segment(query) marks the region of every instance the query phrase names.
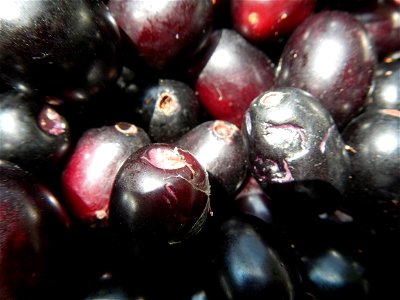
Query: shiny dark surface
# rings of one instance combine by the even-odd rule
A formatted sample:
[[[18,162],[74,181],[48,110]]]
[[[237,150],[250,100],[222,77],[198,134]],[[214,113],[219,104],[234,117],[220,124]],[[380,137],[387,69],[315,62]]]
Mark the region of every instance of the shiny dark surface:
[[[398,205],[400,198],[400,161],[399,157],[400,149],[400,111],[392,109],[383,109],[379,110],[372,110],[364,113],[355,119],[348,125],[343,133],[343,138],[349,149],[352,167],[352,177],[349,187],[349,192],[352,196],[353,201],[358,200],[360,205],[367,209],[369,201],[373,202],[372,210],[376,213],[378,212],[383,213],[384,218],[393,218],[394,223],[390,223],[396,230],[400,229],[398,220],[400,215]],[[360,207],[357,211],[363,211]],[[372,223],[377,221],[371,219]]]
[[[30,174],[10,162],[0,160],[0,294],[2,299],[24,299],[34,296],[40,285],[52,283],[56,283],[61,277],[46,278],[51,274],[56,273],[49,273],[52,267],[53,272],[58,266],[62,270],[62,260],[57,260],[56,245],[65,240],[70,223],[66,213],[58,201],[48,189],[40,183]]]
[[[209,198],[210,188],[207,173],[193,155],[186,151],[168,144],[156,144],[143,147],[131,155],[124,163],[120,169],[115,180],[110,203],[110,226],[122,232],[125,241],[144,240],[177,243],[192,235],[196,235],[202,228],[209,212]]]
[[[288,35],[305,19],[312,14],[316,1],[314,0],[296,0],[286,1],[264,0],[260,1],[246,0],[232,0],[230,8],[233,21],[234,28],[247,39],[256,43],[264,42],[270,40],[276,40],[281,37]]]
[[[54,95],[75,100],[83,100],[93,97],[109,83],[117,78],[119,71],[119,32],[114,20],[101,2],[80,0],[73,1],[63,0],[49,1],[45,0],[31,1],[22,1],[12,0],[3,2],[0,6],[0,78],[13,87],[21,89],[40,88]]]
[[[362,24],[349,14],[341,11],[326,11],[313,15],[295,29],[284,48],[277,71],[277,86],[290,86],[300,88],[308,92],[321,101],[333,117],[338,126],[342,128],[360,111],[365,102],[373,78],[376,61],[376,55],[372,44]]]
[[[305,280],[310,290],[307,292],[317,299],[324,299],[328,300],[339,299],[344,299],[348,300],[355,299],[369,299],[369,284],[365,268],[356,260],[352,257],[332,248],[318,253],[307,256],[303,256],[302,260],[305,266],[306,271]]]
[[[14,91],[8,91],[0,95],[0,158],[11,161],[32,172],[46,176],[46,172],[60,164],[66,156],[71,144],[71,139],[69,131],[69,124],[55,109],[48,105],[42,104],[43,98],[39,96],[21,93]]]
[[[244,180],[247,173],[247,150],[245,147],[244,138],[241,132],[237,126],[231,123],[219,120],[207,121],[200,124],[178,139],[175,144],[179,147],[188,151],[195,156],[201,165],[208,171],[211,181],[211,185],[215,180],[215,183],[221,185],[223,190],[229,195],[233,195],[237,191]]]
[[[368,102],[366,104],[365,109],[400,109],[400,56],[396,59],[389,57],[385,58],[382,62],[378,64],[374,77],[374,84],[372,92],[368,98]]]
[[[195,81],[195,89],[198,94],[200,102],[213,118],[228,121],[240,127],[244,113],[251,101],[262,92],[271,88],[274,86],[274,67],[271,61],[265,54],[248,42],[239,34],[232,30],[227,29],[223,29],[213,33],[211,45],[209,47],[209,52],[202,57],[202,67]]]
[[[282,258],[277,250],[267,242],[266,238],[263,236],[249,223],[237,218],[229,218],[218,228],[217,239],[214,246],[215,252],[216,284],[221,291],[221,296],[214,299],[245,299],[249,300],[256,299],[295,299],[295,293],[292,275],[292,271]]]
[[[160,79],[157,83],[151,84],[142,90],[136,108],[137,118],[154,142],[160,142],[171,143],[176,141],[180,137],[198,124],[200,115],[200,104],[192,88],[187,84],[179,80]]]
[[[211,29],[212,21],[212,1],[204,0],[157,1],[125,0],[109,0],[108,5],[118,24],[130,39],[138,53],[151,67],[158,69],[162,69],[174,62],[179,62],[193,55],[201,47],[208,36]]]
[[[312,183],[321,181],[331,185],[340,191],[344,193],[349,169],[349,163],[344,143],[332,118],[319,101],[310,94],[295,88],[280,88],[263,93],[252,102],[244,117],[242,129],[248,147],[250,168],[252,174],[264,188],[272,184],[308,181]]]
[[[117,124],[98,128],[92,128],[88,130],[82,135],[72,151],[63,171],[62,178],[62,184],[65,201],[77,219],[93,226],[97,223],[107,224],[108,220],[108,208],[114,179],[119,169],[127,158],[135,151],[144,146],[150,144],[150,138],[143,129],[132,124],[122,122]]]

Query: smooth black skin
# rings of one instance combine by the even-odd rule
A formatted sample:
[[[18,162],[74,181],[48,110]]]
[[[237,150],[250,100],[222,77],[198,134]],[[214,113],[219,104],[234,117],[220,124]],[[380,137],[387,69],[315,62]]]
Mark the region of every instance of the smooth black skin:
[[[43,104],[43,97],[30,94],[26,94],[13,90],[0,94],[0,159],[9,160],[32,172],[46,176],[46,172],[55,167],[60,165],[63,160],[66,156],[71,145],[71,140],[68,123],[64,118],[62,121],[65,126],[64,132],[57,135],[46,132],[39,126],[40,113],[43,108],[48,107]]]
[[[24,299],[36,296],[44,300],[42,292],[46,293],[56,286],[61,287],[64,281],[61,276],[66,269],[66,257],[63,251],[67,245],[70,221],[64,209],[60,203],[48,189],[29,173],[12,163],[4,160],[0,160],[0,294],[2,299]]]
[[[319,101],[308,93],[296,88],[280,88],[263,93],[252,102],[247,111],[243,121],[242,130],[248,149],[251,174],[256,178],[264,189],[274,185],[280,186],[287,185],[290,190],[299,189],[301,193],[311,194],[319,189],[319,184],[330,186],[344,193],[349,171],[349,163],[344,143],[332,118]],[[315,182],[316,190],[312,189]]]
[[[372,92],[365,106],[365,110],[372,109],[400,109],[400,51],[395,58],[388,57],[378,64],[374,77],[374,83]]]
[[[0,78],[12,87],[22,89],[41,89],[50,94],[64,98],[78,101],[87,100],[97,95],[108,84],[117,79],[120,69],[119,55],[120,47],[120,35],[117,25],[106,8],[105,4],[100,1],[75,0],[77,1],[60,0],[51,1],[43,0],[37,1],[10,1],[10,5],[5,7],[9,12],[4,14],[6,18],[0,18]],[[19,18],[14,16],[20,14]]]
[[[399,208],[400,194],[400,162],[399,158],[400,148],[400,110],[381,109],[368,111],[362,114],[355,119],[348,125],[343,133],[343,137],[347,145],[351,147],[350,151],[351,155],[352,175],[348,188],[349,205],[352,206],[353,211],[365,217],[367,222],[371,222],[385,230],[400,232],[400,212]]]
[[[307,292],[312,295],[317,299],[327,299],[325,300],[342,299],[350,300],[353,299],[369,299],[369,282],[366,273],[365,267],[359,262],[351,256],[347,255],[341,251],[333,248],[329,248],[322,251],[301,257],[301,260],[304,265],[305,269],[304,279]]]
[[[199,123],[199,118],[200,106],[196,95],[191,87],[182,81],[165,79],[159,79],[158,82],[149,85],[142,89],[136,107],[136,114],[138,122],[141,122],[154,142],[166,143],[170,143],[174,142]],[[167,103],[171,100],[171,104]]]
[[[294,270],[283,259],[280,252],[267,241],[266,237],[259,232],[253,224],[244,219],[236,217],[230,217],[221,224],[216,233],[215,237],[215,241],[212,247],[214,270],[215,273],[212,278],[214,286],[210,286],[211,299],[245,299],[249,300],[258,299],[295,299]]]

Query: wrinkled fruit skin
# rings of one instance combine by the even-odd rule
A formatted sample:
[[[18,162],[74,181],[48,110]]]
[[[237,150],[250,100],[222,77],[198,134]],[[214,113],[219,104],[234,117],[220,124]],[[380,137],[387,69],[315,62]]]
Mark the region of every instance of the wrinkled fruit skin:
[[[376,55],[372,44],[362,24],[349,14],[341,11],[326,11],[311,16],[298,26],[289,39],[283,50],[277,70],[277,86],[291,86],[305,90],[321,101],[333,117],[339,128],[344,127],[361,109],[365,102],[373,78],[376,61]]]
[[[13,0],[1,7],[4,18],[0,16],[0,78],[13,87],[21,89],[32,89],[39,88],[53,95],[74,100],[86,100],[94,96],[108,84],[116,79],[119,73],[119,60],[120,36],[117,26],[103,3],[80,0],[69,1],[65,0],[49,1],[45,0],[29,1],[19,1]]]
[[[61,266],[62,260],[54,250],[65,240],[70,223],[66,213],[58,201],[48,189],[40,183],[29,173],[12,163],[1,159],[0,164],[0,294],[2,299],[25,299],[17,297],[32,296],[32,292],[41,285],[48,282],[50,268],[56,268]]]
[[[130,41],[134,45],[138,55],[144,59],[150,67],[157,69],[163,69],[175,62],[181,62],[182,57],[189,58],[201,48],[208,37],[211,29],[212,21],[212,6],[211,1],[205,0],[156,1],[128,0],[110,0],[108,6],[119,26],[126,34]]]
[[[194,156],[188,152],[168,144],[156,144],[143,147],[131,155],[125,162],[120,169],[115,180],[110,203],[110,224],[115,230],[120,230],[127,240],[156,241],[175,243],[198,233],[204,224],[209,210],[209,198],[210,188],[207,173]]]
[[[332,118],[320,102],[308,93],[296,88],[280,88],[263,93],[252,102],[244,118],[242,130],[248,147],[251,172],[264,188],[269,185],[291,182],[312,181],[320,181],[327,182],[340,191],[344,192],[349,170],[349,163],[344,143]]]

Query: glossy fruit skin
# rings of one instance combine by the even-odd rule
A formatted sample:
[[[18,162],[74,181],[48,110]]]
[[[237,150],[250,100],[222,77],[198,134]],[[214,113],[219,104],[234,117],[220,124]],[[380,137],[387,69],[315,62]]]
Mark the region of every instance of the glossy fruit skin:
[[[293,271],[277,250],[256,228],[253,224],[245,220],[235,217],[231,217],[223,222],[217,230],[215,244],[213,245],[215,276],[216,291],[220,291],[219,299],[295,299],[296,292],[293,280]]]
[[[373,89],[368,98],[368,101],[365,106],[365,109],[400,109],[400,56],[396,59],[388,57],[384,59],[381,63],[379,63],[375,72]]]
[[[65,201],[72,212],[77,219],[83,222],[93,226],[97,224],[108,224],[108,220],[109,204],[114,180],[119,169],[127,158],[135,151],[144,146],[150,144],[150,139],[146,132],[141,128],[129,123],[122,122],[117,124],[88,129],[80,138],[67,162],[62,175],[62,184]]]
[[[53,168],[60,165],[65,158],[71,145],[71,138],[69,130],[69,124],[65,118],[61,115],[51,106],[43,103],[43,97],[10,90],[0,95],[0,159],[9,160],[38,175],[48,176],[47,172]]]
[[[157,83],[151,84],[144,89],[139,97],[139,102],[136,106],[137,117],[141,122],[151,138],[153,142],[173,143],[181,136],[197,125],[198,125],[200,108],[199,102],[192,88],[187,84],[179,80],[160,79]]]
[[[48,288],[57,281],[54,271],[58,268],[62,269],[62,261],[61,254],[57,252],[67,236],[70,222],[64,209],[59,202],[49,190],[35,179],[32,175],[11,162],[0,160],[0,294],[2,299],[25,299],[22,297],[33,297],[41,286]]]
[[[329,248],[317,253],[303,256],[301,259],[305,266],[306,273],[304,277],[307,287],[309,288],[308,293],[319,299],[333,300],[334,299],[369,299],[369,284],[365,269],[357,260],[337,249]]]
[[[239,128],[235,125],[229,122],[218,120],[214,120],[204,122],[200,124],[181,137],[175,144],[177,146],[190,152],[208,172],[211,184],[217,184],[229,195],[233,195],[239,189],[247,174],[248,165],[247,156],[247,150],[245,146],[244,138]]]
[[[363,214],[367,217],[374,216],[369,222],[376,223],[384,222],[385,230],[393,230],[400,232],[399,220],[400,216],[398,203],[400,199],[400,162],[399,158],[400,144],[400,111],[392,109],[381,109],[368,111],[355,118],[346,128],[343,133],[343,138],[348,147],[350,154],[352,169],[352,175],[349,185],[348,193],[351,200],[355,207],[357,213]]]
[[[212,33],[210,44],[207,52],[202,56],[200,64],[202,65],[195,80],[195,89],[198,94],[199,100],[202,105],[213,118],[230,122],[234,124],[240,128],[243,115],[251,101],[262,92],[272,88],[275,82],[274,73],[274,67],[271,61],[264,53],[248,42],[239,34],[233,30],[227,29],[222,29]]]
[[[392,52],[400,49],[400,39],[398,38],[400,35],[400,24],[398,20],[400,17],[400,3],[381,2],[374,5],[356,10],[352,12],[352,15],[363,24],[374,46],[379,57],[382,58]]]
[[[96,95],[108,84],[117,78],[119,71],[119,51],[120,37],[117,25],[102,2],[79,0],[73,1],[64,0],[48,1],[44,0],[32,1],[19,1],[13,0],[2,6],[2,17],[0,17],[0,78],[10,85],[18,89],[33,89],[38,88],[52,95],[74,100],[87,100]]]
[[[212,3],[208,0],[192,0],[170,1],[166,0],[156,1],[126,0],[110,0],[108,6],[119,26],[127,35],[137,51],[137,54],[145,60],[150,67],[160,70],[186,59],[190,57],[200,49],[209,35],[212,24]]]
[[[269,40],[276,40],[281,37],[288,35],[305,19],[312,14],[316,0],[298,0],[286,1],[264,0],[255,1],[251,0],[231,0],[231,12],[234,28],[247,39],[255,43],[265,42]]]
[[[313,181],[316,185],[320,182],[330,185],[343,193],[345,188],[349,171],[349,163],[344,143],[332,118],[320,102],[310,94],[299,89],[289,87],[271,90],[264,93],[252,101],[244,117],[242,129],[248,149],[251,174],[259,181],[263,188],[276,184],[309,182],[311,189]]]
[[[372,82],[376,61],[376,54],[372,43],[362,24],[349,14],[341,11],[324,11],[310,17],[298,26],[289,39],[283,50],[277,70],[277,85],[296,87],[307,91],[322,102],[333,117],[339,128],[343,128],[361,109],[364,104]]]
[[[120,169],[115,180],[110,203],[110,225],[124,237],[127,242],[131,241],[148,242],[158,241],[162,243],[178,243],[187,238],[198,233],[203,226],[209,212],[209,201],[210,187],[206,171],[193,155],[188,152],[169,144],[153,143],[138,150],[127,159]]]

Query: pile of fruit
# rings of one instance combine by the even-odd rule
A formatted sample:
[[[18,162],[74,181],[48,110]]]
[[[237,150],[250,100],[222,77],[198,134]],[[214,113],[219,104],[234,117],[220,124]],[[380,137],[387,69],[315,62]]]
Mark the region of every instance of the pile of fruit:
[[[0,0],[0,300],[47,299],[97,299],[252,300],[399,299],[400,249],[400,0],[38,0],[32,1]]]

